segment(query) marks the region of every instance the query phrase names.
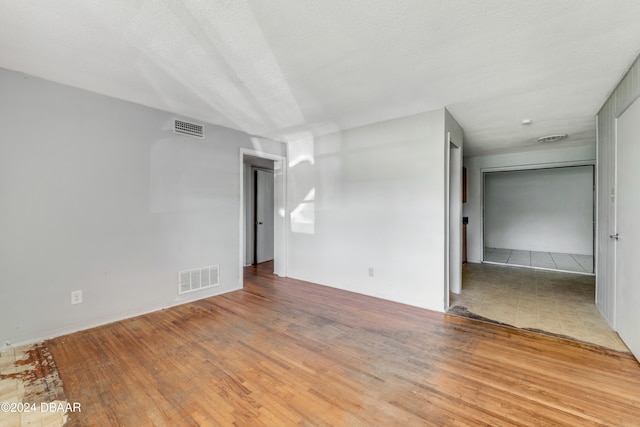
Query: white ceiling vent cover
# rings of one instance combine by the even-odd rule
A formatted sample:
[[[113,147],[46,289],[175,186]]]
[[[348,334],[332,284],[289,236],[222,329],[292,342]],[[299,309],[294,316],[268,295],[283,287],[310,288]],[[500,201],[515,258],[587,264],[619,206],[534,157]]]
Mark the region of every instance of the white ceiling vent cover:
[[[204,138],[204,126],[202,125],[188,122],[177,119],[174,119],[174,127],[173,129],[174,133],[196,137],[200,138]]]
[[[178,293],[179,295],[204,289],[213,287],[219,285],[219,265],[210,266],[187,270],[178,271]]]

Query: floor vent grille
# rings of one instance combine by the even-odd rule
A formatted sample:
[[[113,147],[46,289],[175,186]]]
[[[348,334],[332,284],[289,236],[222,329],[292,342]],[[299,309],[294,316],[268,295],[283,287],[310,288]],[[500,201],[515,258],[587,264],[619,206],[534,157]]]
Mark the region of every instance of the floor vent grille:
[[[216,266],[210,266],[187,270],[178,271],[178,293],[179,295],[204,289],[213,287],[219,285],[219,266],[215,265]]]
[[[176,119],[174,119],[174,130],[173,128],[174,133],[196,137],[200,138],[204,138],[204,126],[199,124],[192,123]]]

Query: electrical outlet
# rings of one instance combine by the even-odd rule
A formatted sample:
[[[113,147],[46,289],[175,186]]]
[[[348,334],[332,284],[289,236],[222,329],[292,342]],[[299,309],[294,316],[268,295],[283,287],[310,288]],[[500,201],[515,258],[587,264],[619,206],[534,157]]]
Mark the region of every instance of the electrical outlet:
[[[369,267],[368,270],[369,277],[374,277],[374,269],[373,267]]]
[[[82,290],[71,291],[71,304],[77,304],[82,303],[83,299],[82,298]]]

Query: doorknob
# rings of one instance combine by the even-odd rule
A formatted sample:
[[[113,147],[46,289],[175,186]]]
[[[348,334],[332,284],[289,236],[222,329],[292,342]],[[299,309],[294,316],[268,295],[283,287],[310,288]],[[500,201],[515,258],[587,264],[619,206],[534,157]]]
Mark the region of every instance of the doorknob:
[[[617,234],[609,235],[610,239],[611,238],[615,240],[619,240],[619,233],[615,233]]]
[[[263,223],[264,222],[260,221],[259,220],[258,225],[262,225]]]

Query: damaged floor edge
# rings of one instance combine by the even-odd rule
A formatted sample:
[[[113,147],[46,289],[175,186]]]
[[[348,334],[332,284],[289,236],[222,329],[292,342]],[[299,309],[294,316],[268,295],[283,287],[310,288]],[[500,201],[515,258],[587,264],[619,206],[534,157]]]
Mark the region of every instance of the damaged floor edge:
[[[593,342],[578,339],[569,335],[548,331],[542,329],[529,327],[517,327],[513,325],[479,315],[468,310],[467,307],[459,306],[452,306],[447,312],[447,314],[463,317],[510,328],[518,329],[550,336],[594,347],[599,347],[607,350],[608,351],[615,351],[630,354],[630,352],[620,348],[613,348]]]
[[[595,277],[591,275],[525,268],[517,266],[467,263],[463,266],[462,293],[452,294],[449,313],[554,336],[604,347],[616,351],[628,353],[628,349],[617,333],[610,328],[595,305]]]
[[[63,384],[52,356],[47,347],[42,342],[37,344],[15,347],[9,347],[0,352],[0,427],[37,426],[57,427],[66,425],[69,417],[68,409],[73,408],[65,398]]]

